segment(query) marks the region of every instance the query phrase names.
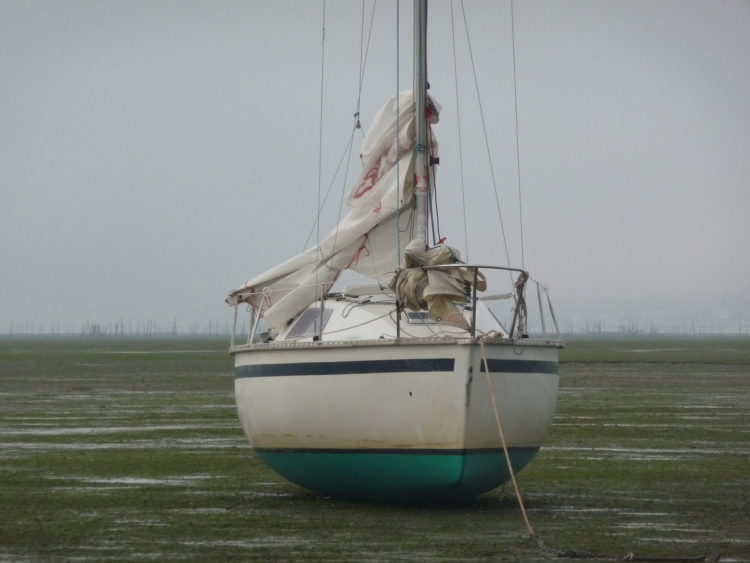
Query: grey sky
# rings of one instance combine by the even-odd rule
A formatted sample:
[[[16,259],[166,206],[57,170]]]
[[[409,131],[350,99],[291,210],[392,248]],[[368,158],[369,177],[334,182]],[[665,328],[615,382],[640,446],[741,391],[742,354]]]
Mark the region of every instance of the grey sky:
[[[75,326],[87,321],[152,319],[164,325],[230,319],[223,299],[228,291],[264,269],[302,250],[316,204],[321,2],[65,1],[0,0],[0,333],[12,323]],[[526,267],[549,287],[561,313],[568,316],[591,300],[634,301],[657,293],[701,300],[750,287],[750,1],[521,1],[515,3],[518,101]],[[465,6],[513,263],[520,263],[509,3],[466,1]],[[326,18],[325,108],[323,185],[326,189],[347,140],[357,97],[361,3],[328,0]],[[504,262],[478,116],[461,18],[456,19],[464,163],[472,260]],[[460,207],[449,3],[437,0],[430,6],[430,91],[443,105],[442,122],[434,129],[442,146],[439,186],[443,229],[449,244],[464,247]],[[380,1],[377,8],[361,106],[363,126],[395,88],[394,2]],[[410,87],[410,7],[402,3],[401,87]],[[342,184],[339,178],[324,216],[323,233],[333,228]]]

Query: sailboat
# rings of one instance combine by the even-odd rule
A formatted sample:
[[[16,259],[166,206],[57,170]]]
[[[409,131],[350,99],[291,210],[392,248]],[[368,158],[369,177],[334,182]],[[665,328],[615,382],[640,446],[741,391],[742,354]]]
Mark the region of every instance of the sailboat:
[[[529,274],[522,268],[463,263],[457,250],[442,243],[428,245],[428,225],[437,153],[432,127],[439,118],[440,105],[428,95],[426,69],[426,0],[415,0],[414,88],[394,95],[375,116],[362,145],[362,172],[348,193],[349,212],[328,235],[311,248],[258,275],[228,294],[227,303],[235,309],[230,353],[234,356],[236,405],[243,430],[260,459],[287,480],[319,493],[340,497],[402,502],[473,497],[503,484],[534,458],[552,423],[557,398],[559,334],[532,338],[528,335],[526,296]],[[504,293],[490,294],[487,283],[493,272],[509,284]],[[501,322],[490,306],[495,299],[510,303],[510,316]],[[343,286],[339,279],[346,270],[356,272],[367,281]],[[250,311],[247,334],[237,334],[239,310]]]

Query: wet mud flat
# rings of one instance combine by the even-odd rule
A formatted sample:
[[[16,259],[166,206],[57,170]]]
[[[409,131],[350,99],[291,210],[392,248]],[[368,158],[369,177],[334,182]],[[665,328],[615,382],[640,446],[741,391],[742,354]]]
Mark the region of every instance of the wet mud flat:
[[[62,561],[193,560],[470,560],[557,561],[556,552],[574,551],[614,556],[686,557],[722,552],[722,561],[750,561],[750,339],[698,338],[573,338],[562,355],[560,396],[554,426],[545,447],[518,479],[533,528],[549,551],[526,539],[526,531],[513,493],[499,489],[460,505],[398,506],[336,500],[306,492],[277,477],[256,458],[242,434],[234,409],[232,363],[223,340],[37,339],[0,339],[0,560]]]

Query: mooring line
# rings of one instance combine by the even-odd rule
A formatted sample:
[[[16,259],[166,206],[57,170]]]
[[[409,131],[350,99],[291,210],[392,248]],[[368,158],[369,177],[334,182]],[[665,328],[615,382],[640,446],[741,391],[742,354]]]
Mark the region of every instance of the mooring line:
[[[518,502],[529,536],[529,540],[533,539],[535,534],[528,517],[518,485],[516,480],[509,453],[503,429],[500,418],[496,400],[490,377],[490,372],[484,344],[484,339],[480,338],[479,340],[485,374],[489,390],[495,418],[507,466]]]
[[[721,555],[718,551],[707,555],[682,557],[661,557],[637,556],[631,552],[624,556],[618,556],[573,550],[561,551],[547,547],[540,538],[536,538],[538,546],[541,550],[558,558],[571,559],[601,559],[619,561],[662,563],[680,563],[719,562]],[[500,419],[495,393],[491,383],[489,366],[484,343],[485,335],[477,339],[479,343],[488,387],[497,427],[503,450],[505,459],[518,502],[529,536],[530,541],[536,537],[525,507],[512,465],[503,428]]]

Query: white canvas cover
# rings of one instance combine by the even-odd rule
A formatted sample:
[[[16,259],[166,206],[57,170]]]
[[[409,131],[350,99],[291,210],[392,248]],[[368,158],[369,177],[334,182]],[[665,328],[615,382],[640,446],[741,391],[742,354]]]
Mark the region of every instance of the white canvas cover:
[[[433,318],[445,324],[468,330],[469,326],[460,310],[455,304],[466,300],[472,285],[476,282],[476,289],[483,292],[486,288],[485,275],[473,269],[462,267],[458,250],[442,244],[425,251],[422,241],[411,241],[404,251],[403,269],[394,276],[389,285],[396,293],[397,299],[406,307],[415,311],[428,310]],[[455,265],[455,267],[440,269],[423,269],[424,266],[438,266],[441,265]]]
[[[227,302],[231,305],[247,301],[264,317],[271,327],[280,330],[331,287],[342,270],[347,268],[376,279],[386,286],[399,262],[397,237],[400,231],[403,242],[411,239],[410,233],[404,231],[408,229],[410,217],[409,209],[413,206],[414,149],[415,141],[414,98],[411,90],[399,93],[399,137],[397,154],[396,131],[396,97],[391,98],[377,113],[363,144],[361,156],[363,167],[362,172],[348,195],[347,202],[351,209],[332,232],[317,245],[255,277],[229,295]],[[406,211],[401,214],[401,225],[396,229],[397,207]],[[436,145],[431,154],[436,154]]]

